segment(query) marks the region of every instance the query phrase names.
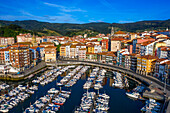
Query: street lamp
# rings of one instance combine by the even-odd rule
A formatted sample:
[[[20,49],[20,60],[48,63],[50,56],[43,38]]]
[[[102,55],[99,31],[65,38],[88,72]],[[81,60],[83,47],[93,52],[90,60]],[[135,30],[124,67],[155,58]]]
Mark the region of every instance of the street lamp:
[[[164,93],[166,93],[166,81],[168,73],[168,72],[165,71],[164,74],[165,72],[165,78],[164,89]]]

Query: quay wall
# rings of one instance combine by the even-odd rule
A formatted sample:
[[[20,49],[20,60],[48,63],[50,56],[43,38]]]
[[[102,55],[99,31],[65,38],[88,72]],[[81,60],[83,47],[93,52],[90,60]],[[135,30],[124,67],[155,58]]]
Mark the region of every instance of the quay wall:
[[[5,80],[14,81],[18,81],[23,80],[29,76],[31,74],[35,74],[35,73],[40,71],[44,69],[46,67],[46,63],[44,62],[40,62],[39,64],[34,67],[30,69],[25,70],[22,74],[0,74],[0,80]]]

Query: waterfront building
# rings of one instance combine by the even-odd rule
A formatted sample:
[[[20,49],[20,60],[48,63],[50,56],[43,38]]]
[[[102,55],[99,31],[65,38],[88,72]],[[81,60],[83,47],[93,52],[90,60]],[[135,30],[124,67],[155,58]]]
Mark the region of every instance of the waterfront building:
[[[118,66],[122,66],[122,63],[124,64],[124,58],[122,62],[122,60],[122,56],[126,54],[129,54],[128,49],[122,49],[118,51],[117,52],[117,60],[116,58],[117,64]]]
[[[122,54],[121,57],[121,61],[120,59],[121,63],[120,61],[120,66],[125,67],[125,56],[129,54]]]
[[[14,37],[0,37],[0,46],[4,46],[11,45],[15,43],[14,41]]]
[[[152,62],[156,60],[157,58],[157,57],[149,55],[144,55],[146,56],[138,56],[137,59],[137,72],[143,75],[147,75],[153,73],[150,71],[152,71],[151,67],[152,69]]]
[[[10,63],[9,52],[9,48],[3,48],[5,49],[0,49],[0,64],[9,64]]]
[[[97,54],[93,53],[90,53],[86,52],[86,60],[89,61],[97,61]]]
[[[84,60],[82,61],[86,60],[86,48],[79,48],[78,56],[79,60]]]
[[[39,54],[37,50],[37,47],[31,47],[29,48],[31,57],[30,60],[30,65],[34,67],[35,66],[38,64],[39,58]]]
[[[153,60],[155,61],[152,61],[151,70],[150,76],[151,75],[152,76],[156,76],[154,75],[156,71],[156,64],[157,60]],[[159,59],[158,58],[158,60],[159,60]]]
[[[114,38],[112,39],[111,40],[111,51],[114,52],[115,52],[121,49],[121,41],[125,40],[122,38]]]
[[[57,52],[57,47],[53,46],[49,46],[45,47],[45,51],[44,49],[45,53],[45,62],[56,62]]]
[[[94,53],[94,44],[88,44],[87,47],[87,52],[90,53]]]
[[[165,60],[167,59],[159,59],[154,61],[155,63],[155,67],[153,76],[157,78],[159,78],[160,74],[159,76],[159,68],[160,62]]]
[[[128,54],[123,55],[125,56],[125,58],[124,63],[125,61],[124,67],[130,69],[131,65],[131,56]]]
[[[98,63],[99,62],[105,63],[106,61],[106,56],[107,52],[101,52],[103,53],[98,53],[97,56]]]
[[[70,48],[71,44],[69,43],[65,43],[67,44],[62,44],[60,47],[60,56],[63,57],[70,57]]]
[[[94,47],[94,53],[101,53],[102,52],[102,48],[101,45],[97,44],[95,44]]]
[[[114,64],[115,66],[116,62],[116,55],[112,52],[107,52],[106,57],[106,63],[110,64]]]
[[[73,58],[77,57],[78,55],[76,54],[78,54],[76,49],[76,45],[71,45],[70,48],[70,57]]]
[[[143,57],[139,56],[137,58],[137,70],[136,68],[137,73],[141,73],[142,71],[142,58]]]
[[[37,46],[37,49],[36,49],[38,53],[39,57],[39,61],[44,60],[45,60],[45,55],[44,46]]]
[[[105,39],[101,40],[102,53],[103,52],[107,52],[108,50],[108,46],[109,40],[108,39]]]
[[[160,79],[164,81],[166,77],[168,78],[169,77],[168,73],[169,73],[168,67],[170,67],[167,65],[170,65],[170,60],[166,59],[166,60],[161,61],[159,67],[159,77],[162,78]],[[166,70],[166,68],[167,68],[167,69]]]
[[[16,68],[18,71],[23,71],[28,68],[29,68],[30,64],[30,55],[29,46],[27,45],[14,45],[9,48],[9,52],[10,60],[12,67]]]
[[[130,66],[130,69],[135,72],[136,72],[137,66],[137,56],[140,56],[138,54],[132,53],[133,54],[129,54],[131,58],[130,64],[131,62]]]

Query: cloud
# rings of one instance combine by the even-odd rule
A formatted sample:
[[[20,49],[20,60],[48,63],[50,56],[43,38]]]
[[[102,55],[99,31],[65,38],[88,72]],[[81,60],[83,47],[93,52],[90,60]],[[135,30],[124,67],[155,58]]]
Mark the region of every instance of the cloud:
[[[92,18],[87,21],[92,22],[104,22],[102,17],[100,20],[96,20],[93,18]]]
[[[23,10],[20,10],[19,12],[24,15],[30,16],[34,16],[34,15],[30,13]]]
[[[78,20],[70,14],[62,13],[56,14],[56,16],[47,15],[41,16],[37,16],[23,10],[18,12],[23,15],[0,15],[0,19],[5,20],[33,20],[46,21],[51,22],[55,23],[53,22],[60,23],[84,23]]]
[[[132,23],[135,22],[130,20],[129,22],[128,20],[126,21],[127,20],[123,21],[121,20],[117,23]]]
[[[44,4],[52,7],[55,7],[60,8],[58,9],[64,12],[86,12],[86,11],[79,8],[71,7],[66,7],[61,5],[53,4],[45,2],[44,3]]]
[[[106,0],[99,0],[100,3],[105,6],[109,8],[113,9],[113,6]]]

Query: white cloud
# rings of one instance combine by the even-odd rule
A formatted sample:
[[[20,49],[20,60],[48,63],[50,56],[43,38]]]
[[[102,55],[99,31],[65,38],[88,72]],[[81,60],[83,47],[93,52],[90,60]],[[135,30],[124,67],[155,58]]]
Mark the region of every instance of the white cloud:
[[[60,8],[58,9],[64,12],[86,12],[86,11],[79,8],[71,7],[66,7],[61,5],[53,4],[45,2],[44,3],[44,4],[52,7],[55,7]]]
[[[133,23],[135,21],[125,21],[127,20],[123,21],[121,20],[117,23]]]
[[[84,23],[80,21],[75,18],[71,15],[70,14],[60,13],[55,16],[48,15],[40,16],[36,16],[28,12],[24,11],[20,11],[22,15],[0,15],[0,19],[3,20],[35,20],[44,21],[59,23]]]

